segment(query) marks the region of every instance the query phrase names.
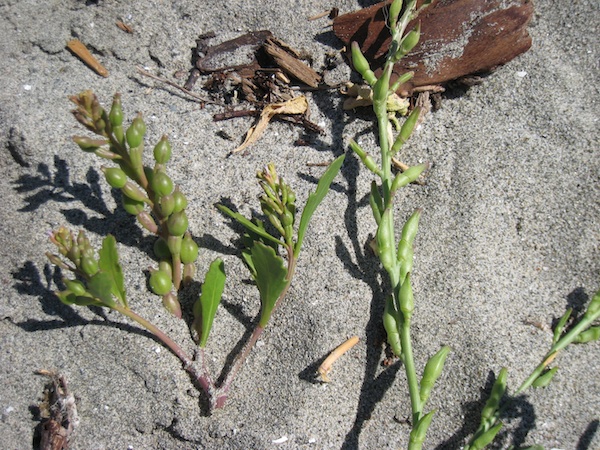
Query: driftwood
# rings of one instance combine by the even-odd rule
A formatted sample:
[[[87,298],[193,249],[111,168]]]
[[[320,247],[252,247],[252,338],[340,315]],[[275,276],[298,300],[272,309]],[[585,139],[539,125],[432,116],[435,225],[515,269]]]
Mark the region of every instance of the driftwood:
[[[470,75],[488,73],[531,48],[531,39],[526,28],[533,14],[533,4],[531,0],[435,0],[408,26],[410,30],[419,21],[421,25],[421,38],[419,44],[393,68],[396,76],[413,70],[415,75],[412,80],[401,87],[399,93],[409,95],[423,87],[439,85]],[[373,69],[380,68],[383,64],[391,38],[385,22],[385,16],[390,0],[358,11],[339,16],[334,20],[333,27],[335,33],[348,47],[352,41],[358,42],[363,52],[371,63]],[[424,2],[420,0],[416,3],[420,5]]]

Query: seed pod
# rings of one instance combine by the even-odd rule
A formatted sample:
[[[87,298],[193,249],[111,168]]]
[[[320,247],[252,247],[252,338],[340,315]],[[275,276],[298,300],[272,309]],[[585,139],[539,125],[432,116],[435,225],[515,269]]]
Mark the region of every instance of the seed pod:
[[[398,50],[392,59],[393,63],[398,61],[407,54],[418,44],[420,37],[420,23],[418,23],[416,27],[404,36],[401,41]]]
[[[487,422],[495,413],[498,409],[501,400],[505,392],[506,388],[507,378],[508,372],[506,368],[502,368],[497,377],[489,397],[482,411],[481,416],[481,422]]]
[[[166,259],[171,258],[171,253],[168,246],[166,241],[161,237],[162,238],[159,238],[154,242],[153,249],[155,256],[160,259]]]
[[[140,176],[143,172],[143,156],[144,146],[143,141],[140,145],[136,147],[130,147],[129,152],[129,158],[131,167],[136,175],[138,181]]]
[[[161,214],[164,219],[168,217],[173,213],[175,206],[175,200],[173,195],[165,195],[160,198],[159,202],[159,206]]]
[[[368,84],[372,86],[376,83],[377,79],[374,73],[371,69],[369,64],[367,60],[363,54],[358,43],[356,42],[352,42],[351,47],[352,63],[355,69],[360,73],[363,78]]]
[[[572,313],[572,308],[568,308],[564,315],[561,318],[557,324],[554,330],[553,335],[553,345],[557,343],[559,341],[565,326]]]
[[[109,120],[113,128],[117,127],[121,127],[123,122],[123,114],[121,101],[121,97],[119,93],[117,93],[114,95],[109,116]]]
[[[359,157],[365,166],[373,173],[381,177],[381,170],[373,159],[352,139],[349,144],[351,148]]]
[[[166,164],[170,160],[172,151],[171,146],[166,135],[163,135],[161,139],[154,148],[153,152],[154,158],[157,164]]]
[[[173,183],[170,177],[166,173],[162,172],[156,172],[152,181],[152,188],[155,193],[159,196],[165,196],[171,194],[173,191]]]
[[[171,255],[174,257],[180,255],[181,251],[182,241],[182,237],[180,236],[169,236],[167,240],[167,245]]]
[[[585,343],[595,341],[600,339],[600,326],[593,326],[588,329],[582,332],[575,338],[574,343]]]
[[[182,318],[182,310],[181,305],[176,296],[173,292],[169,292],[163,296],[162,301],[163,305],[165,309],[176,317],[180,319]]]
[[[190,234],[186,233],[183,239],[181,247],[180,257],[183,264],[190,264],[196,261],[199,253],[199,249],[198,246],[192,238]]]
[[[545,371],[540,375],[533,381],[532,386],[537,388],[540,387],[547,387],[551,381],[558,369],[558,367],[554,367]]]
[[[104,168],[100,169],[103,171],[106,180],[111,187],[118,189],[120,189],[124,187],[128,179],[127,176],[123,170],[115,167],[111,168]]]
[[[146,229],[152,233],[157,234],[158,232],[158,226],[152,217],[148,212],[144,211],[143,211],[137,214],[137,216],[138,222]]]
[[[393,31],[396,27],[397,22],[402,8],[403,2],[402,0],[394,0],[390,6],[389,11],[389,26]]]
[[[371,193],[369,197],[370,207],[371,205],[373,215],[375,219],[377,225],[379,225],[384,207],[383,206],[383,200],[380,194],[379,189],[375,181],[371,181]]]
[[[74,294],[77,296],[82,296],[87,294],[87,290],[85,286],[81,281],[73,279],[74,280],[63,278],[63,281],[68,290],[69,290]]]
[[[149,285],[151,290],[156,294],[162,296],[170,292],[172,285],[172,281],[171,276],[167,273],[160,270],[156,270],[151,273],[149,280]]]
[[[401,147],[410,137],[419,118],[421,109],[419,107],[415,107],[409,116],[405,121],[402,126],[400,132],[395,141],[391,149],[392,155],[396,154]]]
[[[421,448],[426,436],[426,432],[430,425],[435,411],[431,411],[423,416],[413,428],[411,431],[409,439],[409,448]]]
[[[591,301],[583,317],[586,318],[594,318],[600,311],[600,289],[594,296]]]
[[[140,202],[150,203],[150,201],[144,192],[142,192],[140,188],[131,181],[127,181],[125,185],[121,189],[122,193],[126,196],[133,200]]]
[[[441,374],[447,356],[450,350],[450,347],[444,346],[434,355],[428,360],[424,369],[422,379],[420,385],[420,392],[421,406],[423,407],[428,399],[432,389],[436,381]]]
[[[405,171],[401,173],[397,174],[392,183],[391,191],[392,195],[399,189],[417,180],[421,173],[429,167],[429,163],[425,163],[410,167],[410,168]]]
[[[400,288],[398,298],[400,309],[403,314],[405,320],[410,319],[414,310],[414,302],[413,293],[410,281],[410,273],[407,273],[405,279]]]
[[[169,259],[161,259],[159,262],[158,270],[166,273],[172,278],[173,274],[173,270],[172,261]]]
[[[493,441],[503,425],[501,422],[500,422],[479,436],[475,439],[473,441],[469,447],[469,450],[482,450],[486,447]]]
[[[173,195],[174,201],[174,208],[173,212],[177,213],[183,210],[187,207],[188,201],[187,203],[187,199],[185,196],[182,192],[180,192],[178,187],[176,187],[172,195]]]
[[[188,228],[188,219],[184,210],[177,213],[173,213],[169,218],[167,222],[167,227],[171,236],[183,236]]]
[[[192,262],[188,264],[184,264],[183,275],[182,280],[182,284],[185,286],[189,285],[193,280],[195,273],[195,266]]]
[[[145,203],[141,201],[134,200],[122,194],[122,205],[126,212],[132,215],[136,215],[143,211],[145,207]]]
[[[92,139],[87,137],[81,136],[73,136],[72,139],[84,152],[92,153],[96,151],[101,147],[107,144],[109,142],[105,139]]]
[[[393,352],[396,356],[400,356],[402,352],[402,348],[399,333],[401,322],[400,314],[395,308],[393,296],[388,296],[385,305],[383,317],[383,322],[384,328],[387,334],[387,340]]]
[[[141,114],[138,114],[126,131],[126,139],[128,144],[130,148],[134,148],[138,147],[142,144],[144,135],[146,131],[146,126],[142,118]]]

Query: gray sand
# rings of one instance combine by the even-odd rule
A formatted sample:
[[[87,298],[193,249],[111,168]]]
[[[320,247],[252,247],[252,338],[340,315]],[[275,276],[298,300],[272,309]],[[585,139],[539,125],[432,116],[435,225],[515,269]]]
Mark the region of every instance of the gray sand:
[[[189,68],[190,52],[198,35],[215,29],[223,40],[247,31],[269,29],[295,47],[312,55],[317,69],[338,45],[321,21],[308,22],[306,18],[336,5],[343,13],[361,7],[358,1],[313,2],[192,1],[100,2],[95,6],[72,0],[45,2],[4,0],[0,7],[1,98],[0,103],[2,230],[0,241],[1,280],[5,290],[0,306],[0,448],[31,449],[35,421],[30,408],[39,402],[46,379],[33,374],[38,368],[63,372],[76,396],[81,419],[73,449],[340,449],[395,449],[407,447],[409,426],[401,422],[411,413],[402,366],[381,367],[381,293],[377,287],[377,260],[362,250],[375,226],[365,199],[372,176],[351,155],[313,221],[290,294],[237,379],[227,406],[208,418],[201,410],[201,396],[172,354],[119,314],[66,307],[50,294],[55,277],[43,254],[52,250],[46,233],[62,224],[87,230],[95,245],[109,232],[117,236],[132,306],[174,336],[190,354],[194,346],[184,323],[170,317],[146,290],[144,270],[153,264],[147,253],[136,248],[142,235],[120,211],[98,172],[102,162],[79,151],[69,137],[84,133],[72,119],[67,96],[92,88],[108,108],[113,93],[121,91],[128,120],[139,110],[147,120],[149,145],[168,132],[175,150],[169,172],[188,196],[191,229],[205,247],[197,265],[202,275],[214,257],[223,255],[229,279],[209,344],[210,364],[216,374],[259,307],[257,294],[232,242],[237,236],[213,205],[226,198],[246,213],[258,206],[255,172],[270,160],[296,189],[301,206],[323,170],[306,163],[327,161],[347,150],[347,139],[357,136],[364,148],[376,152],[372,120],[368,114],[342,114],[340,97],[335,91],[310,94],[311,117],[328,131],[308,146],[294,146],[302,131],[276,122],[246,156],[226,157],[253,121],[246,118],[214,124],[211,115],[223,109],[209,104],[206,108],[136,73],[137,64],[167,77]],[[493,374],[506,365],[513,391],[539,361],[551,342],[550,324],[569,306],[580,307],[600,286],[600,160],[598,156],[598,65],[600,10],[597,0],[563,2],[539,0],[531,27],[532,49],[429,117],[399,156],[408,163],[433,162],[426,186],[405,188],[398,198],[397,213],[402,221],[418,206],[424,210],[415,250],[414,286],[417,305],[413,334],[418,367],[444,343],[454,349],[428,405],[437,411],[424,448],[459,448],[474,430],[484,394]],[[558,357],[559,372],[549,388],[531,392],[519,404],[522,416],[508,422],[500,447],[538,443],[549,449],[599,449],[600,372],[599,343],[570,348]],[[312,372],[328,352],[352,335],[360,336],[360,344],[335,364],[331,384],[311,383]],[[66,41],[77,35],[95,50],[111,73],[107,80],[96,75],[65,49]],[[330,75],[332,82],[349,78],[350,71],[344,64]],[[136,31],[130,36],[113,25],[121,17]],[[220,129],[235,138],[231,142],[216,134]]]

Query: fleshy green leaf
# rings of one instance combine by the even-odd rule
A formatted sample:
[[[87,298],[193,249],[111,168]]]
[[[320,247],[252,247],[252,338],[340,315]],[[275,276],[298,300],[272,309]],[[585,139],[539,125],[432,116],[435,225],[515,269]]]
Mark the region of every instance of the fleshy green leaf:
[[[218,209],[240,223],[250,231],[267,240],[275,243],[279,245],[282,243],[280,239],[276,238],[268,233],[266,232],[264,228],[258,226],[248,219],[239,213],[235,212],[223,205],[217,205]]]
[[[276,304],[279,297],[288,284],[287,275],[287,269],[285,268],[283,258],[277,255],[273,248],[260,242],[255,242],[251,250],[250,256],[256,272],[254,277],[260,293],[261,301],[261,313],[259,325],[264,328],[270,319],[271,313]]]
[[[297,241],[294,250],[294,256],[297,258],[299,254],[304,237],[310,220],[316,209],[326,195],[333,180],[337,176],[346,155],[341,155],[332,162],[319,181],[315,192],[310,194],[301,216],[298,231]]]
[[[56,292],[56,294],[61,301],[62,302],[67,305],[89,306],[92,305],[98,306],[102,306],[95,298],[86,296],[79,296],[68,290],[64,290],[66,291]]]
[[[87,284],[89,293],[99,300],[104,305],[111,308],[116,304],[111,291],[113,284],[113,279],[111,275],[103,271],[99,271],[90,278]]]
[[[119,263],[119,259],[115,237],[109,234],[103,241],[102,247],[99,252],[99,267],[100,271],[109,276],[111,285],[110,291],[119,301],[123,306],[127,307],[126,292],[124,286],[124,279],[122,269]]]
[[[195,318],[193,326],[200,336],[199,347],[205,347],[207,342],[217,309],[221,299],[225,284],[226,278],[223,261],[218,257],[211,264],[206,274],[200,297],[196,302],[194,306],[194,312]]]

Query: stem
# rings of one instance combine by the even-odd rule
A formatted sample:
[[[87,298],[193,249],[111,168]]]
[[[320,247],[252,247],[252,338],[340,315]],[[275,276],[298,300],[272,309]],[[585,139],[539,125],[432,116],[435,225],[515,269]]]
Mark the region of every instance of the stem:
[[[421,409],[420,392],[419,383],[416,374],[412,349],[412,344],[410,334],[410,318],[405,317],[401,324],[400,336],[402,348],[402,353],[401,358],[404,364],[411,402],[412,418],[412,427],[416,426],[421,417],[422,412]]]

